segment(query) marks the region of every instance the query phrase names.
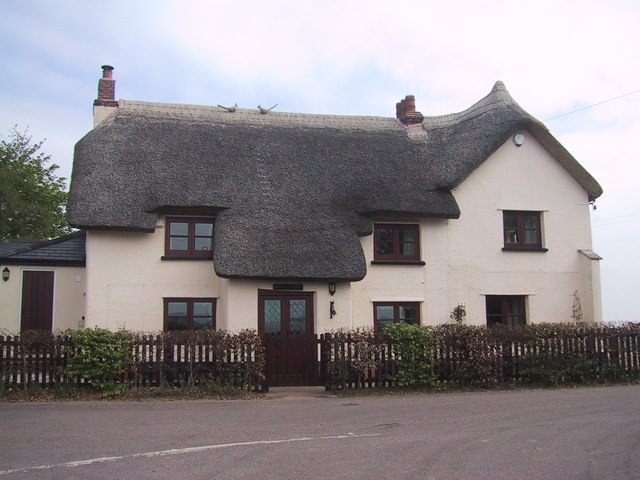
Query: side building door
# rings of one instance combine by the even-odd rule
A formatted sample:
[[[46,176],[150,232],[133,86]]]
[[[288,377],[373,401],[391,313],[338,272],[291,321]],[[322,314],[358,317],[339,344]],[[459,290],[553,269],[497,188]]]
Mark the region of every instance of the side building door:
[[[283,292],[259,290],[259,332],[262,337],[266,350],[266,367],[267,385],[272,386],[294,386],[317,385],[319,381],[317,350],[317,341],[314,329],[313,304],[313,292]]]
[[[23,272],[22,293],[21,316],[21,331],[37,329],[52,331],[53,319],[54,281],[55,271],[24,270]]]

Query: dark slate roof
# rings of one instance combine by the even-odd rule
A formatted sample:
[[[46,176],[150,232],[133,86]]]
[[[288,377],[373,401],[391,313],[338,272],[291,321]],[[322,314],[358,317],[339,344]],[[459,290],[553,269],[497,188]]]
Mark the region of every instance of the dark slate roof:
[[[53,266],[85,266],[85,232],[77,232],[51,240],[37,241],[13,241],[0,243],[0,264],[40,265]],[[20,248],[11,248],[20,244]]]
[[[19,251],[26,250],[33,245],[38,243],[41,241],[37,240],[13,239],[0,242],[0,258],[13,254]]]
[[[466,111],[457,114],[425,118],[422,124],[406,127],[394,118],[318,115],[272,112],[264,116],[256,110],[239,109],[234,113],[215,107],[120,101],[119,108],[76,144],[68,210],[69,223],[79,228],[154,231],[159,213],[194,210],[216,214],[214,264],[217,275],[230,278],[312,279],[359,280],[367,273],[359,236],[371,234],[373,217],[416,217],[457,218],[460,212],[451,191],[516,131],[527,127],[594,198],[601,194],[600,186],[536,120],[519,107],[499,81],[489,95]]]

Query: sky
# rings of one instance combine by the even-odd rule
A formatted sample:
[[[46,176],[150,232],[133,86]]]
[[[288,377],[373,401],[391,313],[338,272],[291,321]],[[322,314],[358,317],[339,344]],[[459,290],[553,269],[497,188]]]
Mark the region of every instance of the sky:
[[[527,111],[546,124],[550,131],[598,181],[605,190],[592,213],[593,249],[604,258],[601,267],[604,320],[608,322],[640,321],[635,302],[636,288],[640,283],[640,191],[639,186],[640,140],[640,6],[639,0],[504,0],[464,1],[242,0],[176,1],[0,0],[0,138],[7,139],[13,127],[30,133],[35,141],[45,140],[42,149],[58,167],[57,175],[70,178],[74,144],[92,128],[92,108],[103,63],[115,66],[116,98],[172,103],[237,105],[248,108],[278,104],[278,111],[356,115],[395,116],[395,103],[408,94],[416,95],[417,109],[427,116],[462,111],[489,93],[494,83],[501,79],[514,99]]]

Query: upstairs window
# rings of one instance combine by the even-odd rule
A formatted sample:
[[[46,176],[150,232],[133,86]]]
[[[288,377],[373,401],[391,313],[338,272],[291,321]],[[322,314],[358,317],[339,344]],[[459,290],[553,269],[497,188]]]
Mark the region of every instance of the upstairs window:
[[[166,222],[166,231],[165,254],[168,257],[188,257],[209,258],[213,258],[213,241],[214,223],[213,219],[205,218],[173,217],[167,217]]]
[[[523,249],[538,250],[542,249],[541,220],[540,212],[530,211],[503,211],[504,249]]]
[[[509,327],[515,327],[526,325],[525,303],[525,296],[517,295],[486,295],[486,316],[487,326],[502,325]]]
[[[395,224],[374,224],[374,261],[407,262],[418,262],[420,258],[419,225]]]
[[[216,304],[216,300],[212,298],[164,298],[164,331],[171,331],[198,330],[210,330],[215,329],[216,325],[215,318]]]
[[[374,302],[374,324],[375,328],[380,328],[395,323],[420,324],[420,313],[419,302]]]

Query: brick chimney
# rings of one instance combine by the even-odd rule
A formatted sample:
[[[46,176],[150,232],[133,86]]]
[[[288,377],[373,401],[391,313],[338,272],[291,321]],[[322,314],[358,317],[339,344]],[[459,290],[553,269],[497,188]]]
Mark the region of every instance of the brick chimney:
[[[120,104],[115,99],[115,81],[112,77],[113,73],[113,67],[109,65],[102,65],[102,78],[99,79],[98,86],[98,95],[93,104],[94,123],[94,127],[107,117]]]
[[[424,116],[420,112],[416,111],[415,102],[415,97],[412,95],[408,95],[402,100],[396,104],[396,116],[402,124],[408,125],[417,124],[423,122]]]

